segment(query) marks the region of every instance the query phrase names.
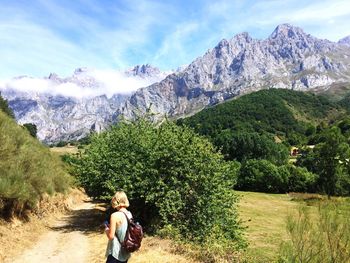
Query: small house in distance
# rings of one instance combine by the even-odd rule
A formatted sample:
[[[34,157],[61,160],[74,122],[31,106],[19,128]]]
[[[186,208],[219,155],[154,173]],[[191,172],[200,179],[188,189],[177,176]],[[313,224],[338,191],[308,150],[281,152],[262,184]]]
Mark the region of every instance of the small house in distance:
[[[299,153],[299,148],[292,146],[290,151],[290,155],[293,156],[297,156]]]

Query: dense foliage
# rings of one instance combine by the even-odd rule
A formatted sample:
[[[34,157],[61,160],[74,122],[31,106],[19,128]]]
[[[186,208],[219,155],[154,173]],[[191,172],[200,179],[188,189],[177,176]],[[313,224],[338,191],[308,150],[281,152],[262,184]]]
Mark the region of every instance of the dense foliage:
[[[313,150],[305,151],[298,159],[298,165],[306,167],[308,170],[320,175],[317,184],[318,191],[325,193],[329,196],[334,195],[350,195],[350,178],[349,169],[350,147],[345,136],[342,134],[341,130],[336,125],[322,131],[319,137],[320,141]],[[339,123],[342,128],[344,124],[344,121]],[[346,134],[347,130],[343,129]]]
[[[270,89],[255,92],[202,111],[189,118],[178,120],[178,124],[193,127],[199,134],[207,136],[222,152],[227,160],[235,160],[242,163],[238,176],[236,188],[243,190],[269,192],[304,191],[325,193],[329,195],[350,195],[349,163],[350,155],[349,147],[350,137],[350,119],[346,117],[348,99],[346,98],[337,102],[315,94],[279,89]],[[291,145],[299,147],[298,160],[294,165],[287,165],[290,153],[288,149]]]
[[[40,142],[30,136],[26,130],[16,124],[16,122],[0,111],[0,192],[0,213],[6,216],[19,215],[26,209],[34,207],[43,194],[51,194],[55,192],[62,192],[67,189],[71,181],[70,177],[65,171],[60,160],[51,154],[48,148],[44,147]]]
[[[309,172],[304,168],[294,166],[290,164],[281,166],[277,166],[266,160],[249,160],[243,164],[238,174],[237,185],[236,187],[241,190],[246,190],[262,192],[280,193],[291,192],[307,192],[314,191],[314,187],[317,177],[315,174]]]
[[[37,136],[37,126],[35,124],[31,123],[25,123],[24,125],[23,123],[23,127],[25,127],[29,132],[32,137],[36,138]]]
[[[243,162],[250,159],[263,159],[268,160],[276,164],[283,164],[287,162],[289,157],[289,150],[285,145],[276,143],[271,136],[264,135],[254,132],[250,133],[236,132],[229,130],[223,130],[218,138],[216,138],[215,143],[221,147],[222,151],[225,155],[226,159],[231,160],[236,160],[240,162]]]
[[[75,174],[88,193],[94,197],[109,200],[116,190],[121,189],[127,192],[131,202],[131,209],[135,215],[149,231],[156,229],[179,236],[183,239],[208,244],[219,238],[228,244],[227,248],[231,250],[244,245],[236,211],[237,197],[232,190],[238,166],[236,162],[226,162],[220,154],[215,152],[214,148],[208,140],[197,135],[190,129],[167,122],[158,127],[145,120],[141,120],[131,123],[120,123],[103,133],[92,136],[90,145],[86,147],[80,158],[73,161],[75,166]]]
[[[8,115],[9,117],[14,118],[14,114],[11,108],[9,107],[8,102],[8,101],[1,96],[1,92],[0,95],[0,111],[1,111]]]
[[[263,90],[243,96],[235,100],[229,101],[211,108],[202,111],[188,118],[179,120],[178,123],[192,127],[200,134],[208,136],[214,144],[221,148],[225,140],[233,140],[228,135],[233,135],[238,132],[241,134],[248,133],[269,134],[280,137],[287,143],[292,145],[303,144],[307,142],[306,136],[313,132],[314,126],[322,120],[327,120],[339,115],[344,111],[336,104],[328,100],[324,97],[308,93],[281,89],[271,89],[267,90]]]

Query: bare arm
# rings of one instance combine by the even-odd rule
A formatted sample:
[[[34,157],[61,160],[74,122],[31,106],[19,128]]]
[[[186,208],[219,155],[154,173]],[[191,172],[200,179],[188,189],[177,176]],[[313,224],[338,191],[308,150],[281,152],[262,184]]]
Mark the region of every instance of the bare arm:
[[[109,240],[112,240],[114,238],[116,229],[118,229],[122,222],[122,218],[120,214],[122,213],[120,213],[116,212],[112,214],[110,220],[110,226],[105,228],[105,232]]]

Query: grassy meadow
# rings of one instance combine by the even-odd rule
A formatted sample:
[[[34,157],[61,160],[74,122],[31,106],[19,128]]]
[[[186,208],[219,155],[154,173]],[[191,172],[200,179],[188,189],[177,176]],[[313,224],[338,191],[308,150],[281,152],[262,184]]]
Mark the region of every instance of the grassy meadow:
[[[318,262],[331,262],[326,258],[332,256],[329,254],[336,254],[338,259],[332,262],[348,262],[338,257],[343,253],[347,254],[349,247],[348,240],[350,231],[346,230],[350,219],[346,215],[350,213],[348,199],[341,197],[334,197],[330,201],[324,196],[313,194],[271,194],[252,192],[238,192],[240,196],[239,209],[240,215],[243,225],[247,227],[246,231],[246,235],[249,245],[244,255],[245,262],[277,262],[282,242],[291,241],[291,236],[288,234],[287,227],[288,216],[300,219],[300,207],[306,207],[309,214],[310,223],[299,236],[296,236],[300,242],[311,250],[317,251],[320,247],[325,255],[324,260]],[[327,242],[324,235],[328,230],[335,242],[345,246],[340,250],[331,252],[323,250]],[[312,240],[313,235],[318,235],[320,244],[311,244],[307,241]],[[328,207],[328,208],[319,212],[319,207]],[[319,228],[323,224],[323,228]],[[306,224],[300,226],[307,226]]]
[[[240,195],[239,210],[243,225],[247,227],[246,234],[249,244],[246,255],[249,261],[258,262],[271,262],[277,255],[281,241],[287,239],[288,237],[286,230],[286,221],[288,213],[294,213],[297,211],[299,203],[291,200],[291,198],[286,194],[271,194],[252,192],[243,192],[239,191],[238,194]]]

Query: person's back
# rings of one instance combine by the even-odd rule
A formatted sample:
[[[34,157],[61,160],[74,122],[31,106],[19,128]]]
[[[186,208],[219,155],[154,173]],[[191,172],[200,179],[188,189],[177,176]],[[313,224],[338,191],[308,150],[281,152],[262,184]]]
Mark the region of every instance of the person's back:
[[[117,228],[113,239],[108,241],[106,256],[112,255],[114,258],[122,262],[126,262],[129,258],[130,257],[130,253],[124,249],[121,245],[121,241],[125,239],[126,231],[127,231],[128,223],[126,218],[123,212],[114,212],[119,214],[124,218],[120,226]],[[131,219],[132,215],[130,211],[124,210],[129,219]]]
[[[128,225],[128,221],[125,215],[126,214],[130,220],[132,216],[131,212],[126,209],[129,205],[128,200],[124,192],[117,192],[112,199],[112,206],[118,211],[111,214],[110,221],[110,226],[105,229],[106,234],[109,239],[106,252],[107,259],[106,263],[114,263],[127,262],[131,254],[123,248],[120,241],[124,240],[127,231]]]

